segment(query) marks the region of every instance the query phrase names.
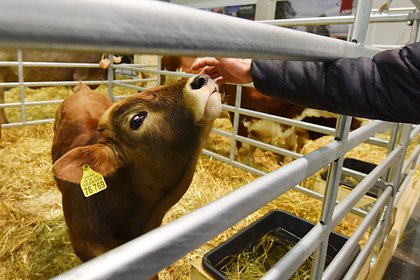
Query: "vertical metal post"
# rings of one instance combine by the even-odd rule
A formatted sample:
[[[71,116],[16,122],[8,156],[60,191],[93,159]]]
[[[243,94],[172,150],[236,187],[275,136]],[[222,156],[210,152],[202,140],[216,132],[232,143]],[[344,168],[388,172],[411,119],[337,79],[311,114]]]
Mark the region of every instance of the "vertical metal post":
[[[322,213],[320,223],[326,224],[330,223],[333,213],[341,176],[341,172],[343,164],[343,159],[339,158],[329,166],[326,192],[324,196],[324,200]],[[351,41],[359,44],[364,45],[368,28],[372,4],[372,0],[366,0],[357,2],[357,8],[354,21]],[[311,278],[315,280],[321,279],[324,268],[328,245],[328,238],[325,238],[316,251],[312,267]],[[336,140],[341,141],[347,141],[349,131],[352,118],[347,116],[340,116],[337,123]]]
[[[334,212],[341,176],[343,164],[343,156],[330,164],[327,177],[326,188],[324,196],[323,207],[320,220],[320,223],[326,225],[330,223]],[[312,267],[311,278],[314,279],[321,279],[324,268],[327,252],[329,235],[321,243],[316,251]],[[348,116],[340,115],[337,121],[335,137],[335,141],[340,141],[347,142],[352,118]]]
[[[157,80],[157,86],[160,86],[161,84],[161,77],[160,73],[162,65],[161,63],[162,59],[161,60],[162,56],[160,55],[155,56],[157,57],[157,78],[156,76]]]
[[[18,73],[19,89],[20,93],[21,111],[21,122],[24,123],[27,121],[26,115],[25,96],[24,89],[24,85],[23,62],[23,56],[22,51],[20,48],[17,52],[18,68]]]
[[[276,1],[270,0],[257,0],[256,6],[255,19],[256,20],[270,20],[274,19],[275,15]]]
[[[361,44],[359,45],[364,45],[365,43],[366,36],[369,23],[372,4],[372,0],[359,0],[357,4],[356,12],[354,21],[352,37],[351,36],[351,41],[357,43]]]
[[[233,129],[232,133],[233,135],[231,139],[231,143],[230,154],[229,158],[233,161],[235,158],[236,145],[235,134],[236,136],[238,132],[239,122],[239,116],[238,109],[239,109],[241,105],[241,101],[242,87],[241,85],[236,85],[235,107],[235,108],[233,124]]]
[[[387,149],[387,155],[389,155],[397,146],[400,141],[401,130],[402,128],[401,124],[397,123],[392,129]],[[372,250],[371,259],[371,264],[374,264],[380,251],[382,244],[382,240],[385,236],[385,232],[387,232],[386,227],[382,227],[382,236],[376,240]],[[386,209],[388,214],[384,219],[391,218],[390,214],[392,213],[393,198],[395,193],[395,188],[393,193],[390,198],[390,202],[383,208],[381,212],[378,212],[377,218],[372,225],[371,229],[374,229],[376,224],[380,223],[382,218],[382,214]],[[383,181],[389,183],[391,175],[391,167],[383,177]],[[377,195],[379,197],[382,195],[384,190],[380,188]],[[389,222],[386,223],[389,224]],[[395,162],[394,165],[395,167]]]
[[[419,20],[413,20],[412,27],[410,33],[410,35],[409,42],[412,43],[416,42],[418,40],[419,30]],[[419,11],[419,9],[415,9],[417,10],[414,12],[418,13]]]
[[[410,133],[412,129],[412,124],[396,124],[396,125],[392,133],[388,147],[388,154],[395,148],[400,145],[404,147],[403,151],[395,161],[385,176],[384,181],[390,183],[390,185],[394,187],[394,191],[390,198],[390,200],[385,209],[384,225],[382,231],[377,240],[374,247],[371,262],[375,262],[376,258],[379,253],[381,247],[387,235],[390,230],[392,223],[392,210],[395,198],[395,194],[398,190],[400,186],[402,180],[401,176],[404,159],[410,139]],[[418,35],[419,21],[414,19],[412,26],[410,34],[410,44],[416,41]],[[378,195],[382,195],[382,191],[378,194]],[[418,12],[418,9],[415,10]]]
[[[115,99],[113,93],[113,83],[114,77],[113,60],[113,54],[108,54],[108,58],[110,62],[110,63],[107,70],[108,78],[108,94],[109,98],[113,101],[115,101]]]

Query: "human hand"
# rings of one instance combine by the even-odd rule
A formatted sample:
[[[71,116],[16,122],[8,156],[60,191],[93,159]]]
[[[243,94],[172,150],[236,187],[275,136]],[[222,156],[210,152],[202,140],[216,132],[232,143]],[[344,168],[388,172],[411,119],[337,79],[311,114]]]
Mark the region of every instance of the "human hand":
[[[202,68],[199,74],[208,74],[217,84],[229,83],[244,84],[253,82],[250,71],[251,63],[252,59],[226,58],[204,57],[202,58],[197,58],[191,67],[192,71],[196,71]]]

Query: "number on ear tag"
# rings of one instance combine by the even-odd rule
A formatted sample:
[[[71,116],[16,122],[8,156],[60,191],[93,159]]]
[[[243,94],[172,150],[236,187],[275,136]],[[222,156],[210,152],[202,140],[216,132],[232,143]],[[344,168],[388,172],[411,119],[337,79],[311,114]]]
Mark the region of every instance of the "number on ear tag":
[[[82,168],[83,172],[83,176],[80,184],[84,195],[85,197],[89,197],[90,196],[106,189],[107,187],[106,183],[102,175],[96,171],[92,170],[88,164],[84,164]]]

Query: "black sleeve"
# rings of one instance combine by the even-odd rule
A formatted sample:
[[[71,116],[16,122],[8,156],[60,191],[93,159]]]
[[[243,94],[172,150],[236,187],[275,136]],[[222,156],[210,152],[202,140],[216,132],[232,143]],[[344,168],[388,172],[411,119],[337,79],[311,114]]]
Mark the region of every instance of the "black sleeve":
[[[253,78],[255,87],[264,94],[275,96],[301,106],[324,110],[346,115],[397,122],[420,123],[420,43],[415,43],[398,50],[384,51],[376,55],[373,59],[365,58],[344,58],[329,62],[311,62],[264,60],[253,60],[251,67],[251,74]]]

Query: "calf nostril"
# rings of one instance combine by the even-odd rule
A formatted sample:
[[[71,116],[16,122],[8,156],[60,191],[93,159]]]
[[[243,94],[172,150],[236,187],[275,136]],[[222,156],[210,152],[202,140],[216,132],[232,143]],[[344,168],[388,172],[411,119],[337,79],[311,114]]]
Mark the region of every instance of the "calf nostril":
[[[195,90],[198,89],[202,88],[203,86],[207,84],[207,78],[204,76],[200,75],[196,77],[195,77],[193,81],[191,83],[191,88]]]

